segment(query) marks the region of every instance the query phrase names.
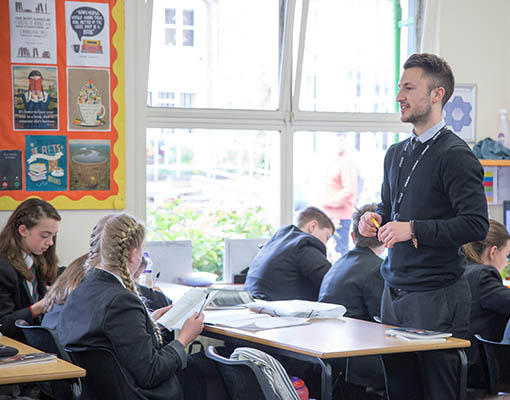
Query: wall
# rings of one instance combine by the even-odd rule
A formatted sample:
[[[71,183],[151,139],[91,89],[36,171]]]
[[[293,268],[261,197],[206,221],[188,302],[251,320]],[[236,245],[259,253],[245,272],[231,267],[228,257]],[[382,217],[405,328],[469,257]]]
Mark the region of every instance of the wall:
[[[495,137],[499,126],[498,109],[504,107],[510,108],[510,27],[508,23],[510,19],[510,1],[506,0],[481,1],[477,0],[450,0],[441,2],[440,33],[440,53],[452,65],[458,83],[476,83],[478,87],[477,114],[477,140],[487,136]],[[140,0],[125,0],[126,6],[126,135],[126,193],[127,205],[125,211],[145,219],[145,150],[144,134],[140,129],[139,123],[142,112],[138,111],[146,98],[136,85],[135,72],[135,62],[140,62],[141,51],[136,50],[136,43],[143,41],[142,33],[136,32],[135,23],[140,11],[139,6]],[[83,253],[87,251],[89,234],[96,221],[112,210],[97,210],[67,211],[63,210],[61,214],[63,218],[58,239],[58,252],[62,265],[66,265]],[[502,211],[500,207],[491,207],[490,215],[502,221]],[[0,212],[0,226],[4,225],[11,212]]]
[[[508,23],[510,16],[510,0],[500,0],[483,1],[475,0],[449,0],[440,2],[440,54],[449,62],[453,69],[458,83],[476,83],[477,87],[476,132],[477,141],[487,137],[496,138],[499,128],[499,108],[510,108],[510,41],[510,27]],[[490,217],[503,221],[502,206],[489,206]]]

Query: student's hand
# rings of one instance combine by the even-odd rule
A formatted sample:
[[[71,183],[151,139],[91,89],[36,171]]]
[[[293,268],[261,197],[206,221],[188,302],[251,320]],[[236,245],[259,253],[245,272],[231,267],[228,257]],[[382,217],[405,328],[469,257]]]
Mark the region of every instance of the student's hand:
[[[152,289],[154,290],[162,293],[162,289],[159,287],[158,286],[154,286]]]
[[[44,301],[43,299],[34,303],[31,307],[31,311],[34,316],[38,316],[44,313]]]
[[[173,307],[173,305],[170,305],[163,307],[156,310],[151,314],[152,319],[155,321],[156,321],[169,310]]]
[[[377,227],[373,222],[372,218],[376,220],[379,225],[383,224],[382,223],[382,217],[378,214],[374,212],[365,212],[361,217],[358,227],[360,234],[366,237],[373,237],[377,235]]]
[[[199,315],[195,312],[192,316],[187,319],[182,328],[179,335],[176,340],[180,341],[183,345],[185,347],[195,340],[198,335],[202,332],[203,326],[204,314],[202,313]]]
[[[410,240],[412,236],[411,226],[409,222],[401,222],[393,221],[384,225],[379,231],[378,237],[380,241],[384,243],[385,247],[392,248],[395,243],[406,241]]]

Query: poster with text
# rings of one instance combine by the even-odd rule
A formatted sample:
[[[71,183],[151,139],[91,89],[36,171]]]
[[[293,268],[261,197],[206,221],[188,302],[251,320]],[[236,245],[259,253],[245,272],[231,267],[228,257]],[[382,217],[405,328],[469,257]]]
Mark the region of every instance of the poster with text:
[[[28,135],[25,138],[25,155],[26,161],[25,165],[26,177],[26,191],[63,191],[67,189],[67,157],[66,136]]]
[[[57,67],[24,66],[12,65],[13,89],[14,125],[14,130],[58,130],[58,90]]]
[[[57,64],[57,54],[55,0],[9,0],[10,28],[11,54],[11,61],[15,63],[24,63]]]
[[[104,3],[74,2],[66,1],[65,7],[66,25],[66,42],[67,66],[85,66],[110,67],[110,44],[109,21],[109,5]]]
[[[70,164],[70,190],[84,190],[88,191],[97,190],[110,190],[110,159],[111,145],[109,140],[69,140]]]
[[[9,190],[22,190],[22,160],[21,162],[22,152],[19,150],[0,150],[0,191]]]
[[[110,79],[109,70],[103,69],[79,68],[67,68],[68,95],[68,131],[79,130],[110,131]]]

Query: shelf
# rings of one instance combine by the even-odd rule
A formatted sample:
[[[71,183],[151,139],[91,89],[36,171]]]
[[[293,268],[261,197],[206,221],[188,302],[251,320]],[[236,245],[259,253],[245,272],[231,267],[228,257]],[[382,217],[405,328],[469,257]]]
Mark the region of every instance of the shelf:
[[[510,160],[495,160],[481,159],[479,160],[483,167],[484,166],[493,166],[510,167]]]

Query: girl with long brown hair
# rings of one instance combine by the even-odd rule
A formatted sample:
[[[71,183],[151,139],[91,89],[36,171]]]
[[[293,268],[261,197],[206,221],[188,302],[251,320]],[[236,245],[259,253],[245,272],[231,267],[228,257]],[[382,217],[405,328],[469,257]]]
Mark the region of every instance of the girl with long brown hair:
[[[58,268],[58,259],[56,255],[56,237],[61,217],[54,207],[47,202],[36,198],[31,198],[21,203],[10,216],[0,235],[0,332],[10,337],[23,340],[21,332],[15,327],[14,322],[18,319],[24,319],[30,324],[40,324],[40,316],[43,312],[43,306],[41,300],[46,292],[46,285],[56,279]]]

